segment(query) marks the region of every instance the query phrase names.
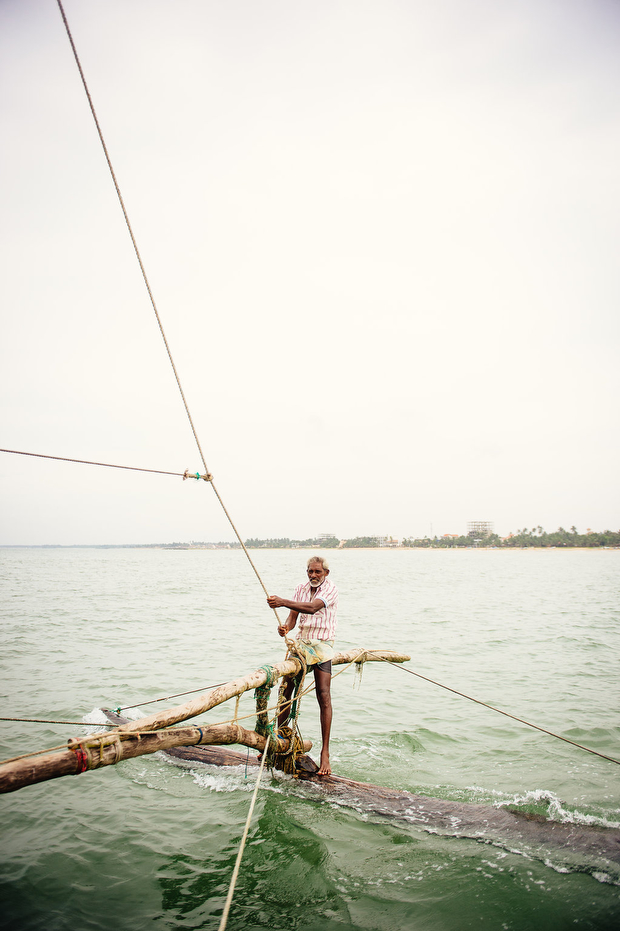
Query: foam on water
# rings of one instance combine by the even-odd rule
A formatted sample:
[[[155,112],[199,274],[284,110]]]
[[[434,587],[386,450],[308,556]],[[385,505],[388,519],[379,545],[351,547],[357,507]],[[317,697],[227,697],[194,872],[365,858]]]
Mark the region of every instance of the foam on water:
[[[522,794],[517,794],[510,799],[493,803],[498,807],[508,807],[526,812],[541,813],[549,820],[570,824],[579,824],[612,828],[620,828],[620,821],[612,820],[608,817],[594,815],[567,808],[565,803],[554,793],[543,789],[535,789]]]

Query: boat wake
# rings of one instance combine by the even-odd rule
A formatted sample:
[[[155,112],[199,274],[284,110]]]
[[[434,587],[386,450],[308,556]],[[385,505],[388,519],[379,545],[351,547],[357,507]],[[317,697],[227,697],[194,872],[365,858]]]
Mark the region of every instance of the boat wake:
[[[602,823],[604,819],[568,810],[554,794],[544,790],[535,790],[493,803],[478,803],[426,796],[356,781],[338,776],[318,777],[311,772],[300,772],[298,779],[279,773],[268,783],[274,791],[294,793],[310,800],[353,809],[364,817],[373,816],[398,820],[430,834],[471,840],[539,861],[558,872],[583,872],[602,882],[620,885],[620,824]],[[257,766],[256,754],[213,747],[179,747],[161,752],[161,756],[190,768],[197,783],[212,792],[251,791]],[[124,719],[108,711],[105,720],[121,723]]]
[[[406,821],[428,833],[457,838],[465,838],[504,849],[509,852],[537,860],[559,872],[584,872],[603,882],[620,885],[620,830],[617,825],[603,825],[596,819],[566,811],[559,806],[557,810],[563,821],[525,810],[515,805],[501,803],[497,805],[479,804],[429,797],[352,781],[338,777],[321,778],[305,784],[310,796],[354,808],[358,811]],[[529,804],[545,795],[552,803],[559,803],[552,794],[540,792],[526,793],[519,801]]]

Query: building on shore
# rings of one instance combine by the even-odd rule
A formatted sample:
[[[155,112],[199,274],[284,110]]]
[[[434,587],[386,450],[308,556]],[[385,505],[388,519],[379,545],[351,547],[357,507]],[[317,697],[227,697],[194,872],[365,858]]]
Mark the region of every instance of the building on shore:
[[[469,521],[467,525],[467,535],[470,537],[479,539],[488,537],[494,532],[494,526],[493,522],[487,521]]]

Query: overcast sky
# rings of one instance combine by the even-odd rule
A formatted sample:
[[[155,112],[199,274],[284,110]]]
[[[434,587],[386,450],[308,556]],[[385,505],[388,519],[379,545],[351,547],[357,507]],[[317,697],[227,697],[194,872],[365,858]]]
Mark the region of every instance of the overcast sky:
[[[620,528],[618,399],[620,303],[620,5],[614,0],[226,0],[65,0],[66,13],[208,467],[242,536],[301,538],[321,533],[417,535],[465,532],[469,520],[492,520],[501,535],[525,526]],[[55,0],[0,0],[1,371],[3,448],[174,471],[203,468],[123,219]],[[211,488],[205,483],[2,454],[1,543],[114,543],[234,539]]]

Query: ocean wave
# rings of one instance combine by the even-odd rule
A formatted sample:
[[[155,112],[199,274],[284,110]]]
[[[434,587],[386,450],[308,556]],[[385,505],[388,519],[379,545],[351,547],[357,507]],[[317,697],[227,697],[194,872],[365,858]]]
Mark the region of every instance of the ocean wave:
[[[493,802],[494,807],[504,808],[547,820],[565,824],[570,824],[609,828],[620,828],[620,821],[612,820],[606,815],[583,812],[576,808],[570,808],[553,792],[543,789],[534,789],[521,794],[516,794],[511,798]]]

